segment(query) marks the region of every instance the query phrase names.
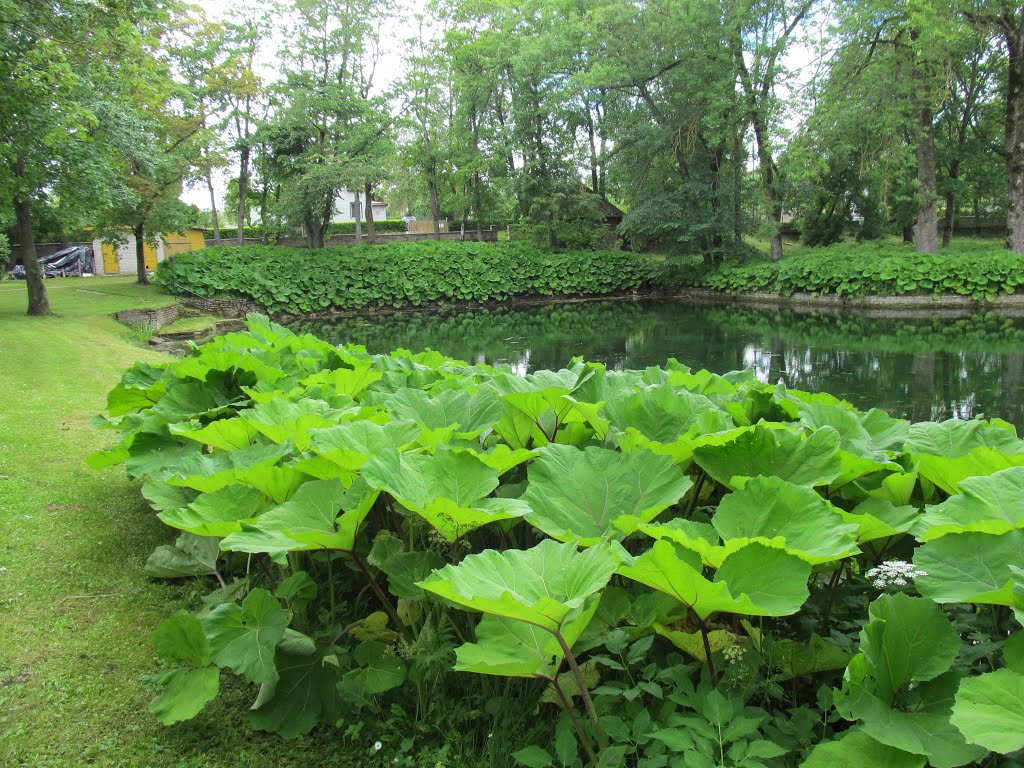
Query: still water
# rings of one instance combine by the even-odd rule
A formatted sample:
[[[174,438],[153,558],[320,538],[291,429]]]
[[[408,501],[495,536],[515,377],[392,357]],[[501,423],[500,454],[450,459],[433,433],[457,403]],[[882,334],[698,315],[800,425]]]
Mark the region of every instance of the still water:
[[[511,365],[520,372],[564,366],[574,355],[601,362],[613,369],[643,368],[673,357],[694,369],[705,368],[717,373],[750,367],[765,382],[781,381],[793,388],[833,393],[863,409],[881,407],[893,415],[914,420],[941,420],[953,417],[1000,417],[1024,428],[1024,321],[989,313],[960,318],[898,319],[861,316],[799,313],[788,310],[757,310],[732,306],[703,307],[662,301],[654,302],[599,302],[437,313],[425,312],[302,323],[292,327],[336,343],[362,343],[372,352],[387,352],[400,346],[415,351],[430,348],[464,361]]]

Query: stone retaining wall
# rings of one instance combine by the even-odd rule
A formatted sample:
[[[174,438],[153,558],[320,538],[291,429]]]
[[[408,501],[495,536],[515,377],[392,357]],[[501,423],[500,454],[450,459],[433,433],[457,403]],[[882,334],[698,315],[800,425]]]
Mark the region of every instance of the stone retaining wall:
[[[248,313],[255,312],[266,313],[263,309],[252,302],[241,298],[218,298],[182,297],[178,299],[182,305],[198,310],[204,314],[233,319],[244,318]]]
[[[155,331],[174,322],[179,318],[181,307],[177,304],[151,309],[135,309],[118,312],[116,316],[119,322],[129,325],[147,327]]]

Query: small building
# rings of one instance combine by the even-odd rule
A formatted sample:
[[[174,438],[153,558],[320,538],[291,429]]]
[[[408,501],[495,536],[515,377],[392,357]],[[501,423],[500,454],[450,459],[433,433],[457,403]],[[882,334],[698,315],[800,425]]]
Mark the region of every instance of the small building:
[[[343,188],[336,195],[334,206],[334,212],[331,219],[332,222],[354,222],[357,217],[357,210],[361,221],[366,221],[365,206],[365,196]],[[372,214],[375,221],[387,219],[387,204],[382,201],[372,200]]]
[[[136,244],[134,234],[127,232],[120,243],[111,243],[97,239],[93,241],[94,261],[96,274],[105,275],[137,275],[136,252]],[[165,233],[156,237],[156,245],[144,242],[144,257],[147,270],[154,270],[159,262],[176,254],[202,249],[204,245],[204,231],[199,229],[188,229],[181,233]]]

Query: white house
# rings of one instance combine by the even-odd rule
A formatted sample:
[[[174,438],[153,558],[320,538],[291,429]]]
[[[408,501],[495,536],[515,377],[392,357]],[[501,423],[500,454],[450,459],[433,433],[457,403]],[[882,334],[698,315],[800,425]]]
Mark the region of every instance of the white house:
[[[358,211],[360,221],[365,221],[365,195],[342,188],[338,193],[335,199],[332,222],[352,222],[356,220]],[[387,206],[385,202],[372,200],[372,212],[374,220],[383,220],[387,218]]]

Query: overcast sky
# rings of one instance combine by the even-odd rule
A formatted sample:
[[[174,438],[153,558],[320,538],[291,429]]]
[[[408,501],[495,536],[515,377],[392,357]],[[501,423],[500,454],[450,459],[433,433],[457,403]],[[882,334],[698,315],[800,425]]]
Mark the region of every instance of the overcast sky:
[[[418,34],[418,27],[413,15],[423,8],[423,3],[412,0],[396,0],[397,18],[383,26],[381,43],[382,55],[377,65],[374,82],[376,90],[384,90],[403,74],[402,51],[406,47],[405,40]],[[232,3],[222,0],[197,0],[211,20],[229,20],[236,6]],[[202,209],[210,210],[210,193],[204,180],[183,191],[181,199]],[[232,166],[214,171],[214,184],[217,197],[217,209],[221,212],[228,178],[237,174],[237,169]],[[264,76],[271,76],[276,69],[277,53],[283,38],[277,33],[268,43],[263,58]]]

